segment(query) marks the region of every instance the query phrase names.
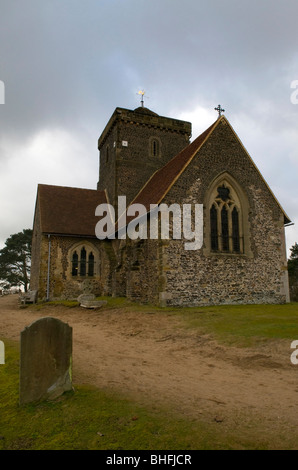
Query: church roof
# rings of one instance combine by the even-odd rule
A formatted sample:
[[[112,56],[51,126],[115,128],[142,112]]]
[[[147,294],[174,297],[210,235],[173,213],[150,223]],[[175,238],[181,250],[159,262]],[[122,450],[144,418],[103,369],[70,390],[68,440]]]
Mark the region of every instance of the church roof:
[[[150,204],[159,204],[183,171],[188,165],[195,154],[204,142],[207,137],[212,130],[216,123],[213,124],[185,148],[181,151],[164,166],[155,172],[135,198],[132,204],[142,203],[149,211]]]
[[[164,166],[156,171],[137,195],[131,204],[143,204],[149,212],[150,208],[150,204],[160,204],[170,189],[190,163],[213,131],[222,120],[228,123],[235,134],[236,137],[240,142],[245,151],[246,151],[237,135],[228,121],[225,116],[221,116],[208,128],[190,144],[174,157]],[[286,224],[291,221],[282,208],[266,182],[254,163],[249,154],[246,152],[249,158],[275,200],[284,215],[284,223]],[[135,217],[127,218],[127,223]]]
[[[36,211],[39,210],[41,231],[43,233],[50,234],[73,235],[85,237],[95,237],[95,227],[99,217],[95,217],[95,210],[98,204],[107,203],[106,195],[104,191],[59,186],[39,184],[38,187]]]
[[[98,217],[95,217],[95,209],[100,204],[107,203],[106,191],[39,184],[37,198],[36,211],[39,211],[41,232],[48,234],[55,234],[96,238],[95,231],[95,227],[98,221]],[[175,156],[164,166],[155,172],[130,204],[143,204],[149,213],[151,204],[160,204],[173,185],[184,171],[201,148],[219,123],[224,119],[227,124],[228,122],[225,116],[221,116],[209,127],[191,143]],[[285,225],[290,221],[249,155],[247,154],[252,163],[283,213]],[[126,217],[126,224],[135,217]],[[236,137],[240,141],[238,137],[235,132]],[[116,230],[120,228],[119,225]]]

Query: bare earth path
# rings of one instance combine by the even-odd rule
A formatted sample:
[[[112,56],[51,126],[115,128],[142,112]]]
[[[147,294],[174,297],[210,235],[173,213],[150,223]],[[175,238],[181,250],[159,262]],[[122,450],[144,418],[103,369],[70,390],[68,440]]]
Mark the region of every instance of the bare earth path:
[[[164,406],[181,415],[221,425],[224,430],[254,426],[259,422],[259,429],[250,432],[272,433],[285,436],[298,436],[298,365],[291,364],[290,357],[292,352],[289,341],[274,342],[256,349],[227,347],[220,345],[206,336],[199,336],[196,332],[183,329],[178,318],[162,313],[149,313],[106,309],[94,310],[56,306],[48,307],[39,311],[31,307],[20,310],[16,294],[0,298],[0,337],[19,341],[20,332],[33,321],[45,316],[53,316],[69,324],[73,329],[73,382],[93,384],[99,388],[119,392],[141,404],[155,407]]]

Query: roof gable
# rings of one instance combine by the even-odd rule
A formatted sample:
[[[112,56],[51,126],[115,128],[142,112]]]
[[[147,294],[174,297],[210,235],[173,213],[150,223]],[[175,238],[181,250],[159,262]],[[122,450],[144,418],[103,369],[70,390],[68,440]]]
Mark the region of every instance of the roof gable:
[[[138,194],[133,201],[132,204],[141,203],[149,210],[151,204],[159,204],[163,199],[172,186],[189,164],[200,148],[213,130],[217,123],[216,121],[190,144],[181,151],[164,166],[155,172]]]
[[[190,144],[172,159],[163,167],[156,171],[137,195],[131,204],[143,204],[149,212],[150,208],[150,204],[160,204],[171,188],[191,162],[219,124],[223,122],[228,125],[260,177],[276,202],[284,215],[284,223],[286,224],[290,222],[289,218],[286,214],[255,164],[231,125],[225,116],[221,116],[207,129]],[[129,218],[127,220],[129,223]]]
[[[106,195],[104,191],[67,187],[39,184],[38,186],[36,210],[39,210],[40,216],[40,228],[42,233],[52,234],[71,235],[96,238],[95,231],[95,227],[98,220],[95,216],[95,210],[98,204],[107,203]]]

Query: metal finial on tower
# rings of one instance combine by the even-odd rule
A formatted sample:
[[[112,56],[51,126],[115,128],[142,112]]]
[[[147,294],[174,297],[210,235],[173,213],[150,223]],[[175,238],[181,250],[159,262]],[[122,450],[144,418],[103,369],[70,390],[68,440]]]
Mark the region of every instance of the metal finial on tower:
[[[144,90],[140,90],[138,93],[140,96],[141,94],[141,106],[144,107],[144,98],[145,92]]]
[[[218,106],[213,109],[217,111],[218,111],[219,116],[217,117],[220,117],[223,111],[224,112],[226,111],[221,107],[220,103]]]

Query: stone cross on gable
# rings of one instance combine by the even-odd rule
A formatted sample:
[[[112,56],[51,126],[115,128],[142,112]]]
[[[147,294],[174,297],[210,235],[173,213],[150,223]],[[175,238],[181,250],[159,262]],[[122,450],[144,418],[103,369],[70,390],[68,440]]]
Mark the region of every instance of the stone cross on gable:
[[[217,111],[218,111],[219,115],[219,117],[221,116],[222,112],[226,112],[225,111],[221,106],[220,103],[218,106],[213,109]]]

